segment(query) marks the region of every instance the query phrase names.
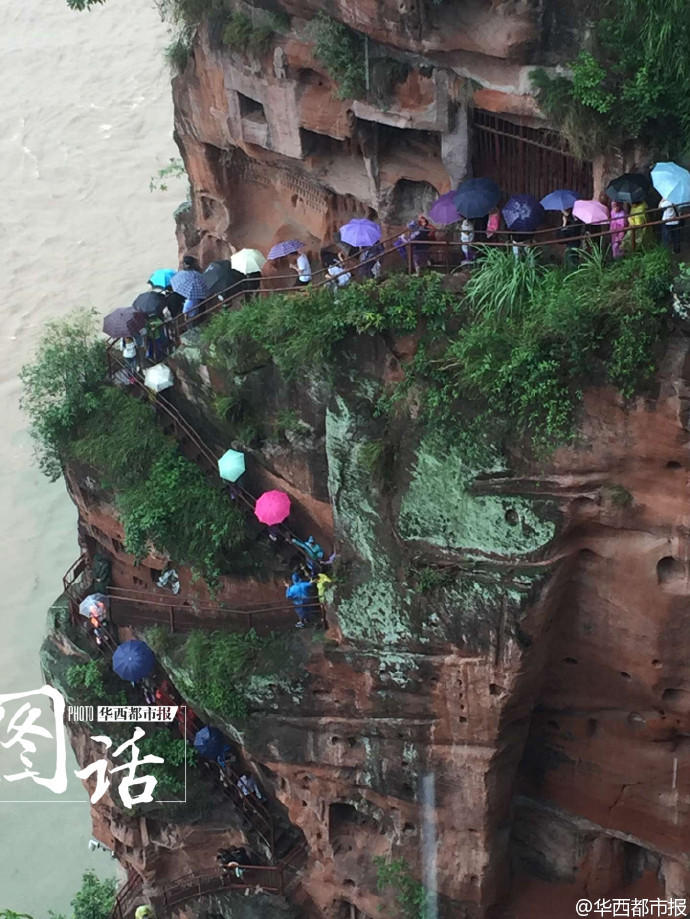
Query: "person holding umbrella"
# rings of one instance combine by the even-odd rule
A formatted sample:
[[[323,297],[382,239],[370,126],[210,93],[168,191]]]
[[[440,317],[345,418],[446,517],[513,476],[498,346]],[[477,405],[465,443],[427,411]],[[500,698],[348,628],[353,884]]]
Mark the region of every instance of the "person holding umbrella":
[[[667,199],[662,198],[659,204],[662,209],[662,241],[664,245],[672,249],[674,254],[680,254],[680,216],[677,207]]]
[[[615,260],[623,256],[623,242],[627,226],[627,215],[623,204],[617,200],[613,199],[611,203],[609,224],[612,255]]]
[[[300,246],[297,252],[297,257],[295,262],[288,265],[292,270],[296,271],[298,276],[297,281],[297,286],[306,286],[310,284],[312,279],[312,271],[309,259],[304,246]]]
[[[199,262],[193,256],[185,255],[182,261],[182,268],[172,277],[170,284],[173,290],[185,298],[182,313],[192,318],[198,314],[198,304],[204,300],[208,294],[207,288],[201,270]]]

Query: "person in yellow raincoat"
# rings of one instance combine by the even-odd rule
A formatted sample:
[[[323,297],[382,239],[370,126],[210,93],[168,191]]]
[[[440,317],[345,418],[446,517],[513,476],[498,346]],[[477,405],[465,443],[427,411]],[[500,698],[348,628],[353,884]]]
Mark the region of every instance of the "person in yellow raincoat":
[[[631,205],[628,217],[628,226],[630,231],[624,241],[625,248],[644,249],[650,247],[652,240],[651,228],[638,229],[648,222],[647,207],[645,202],[639,202]]]
[[[156,919],[155,913],[153,909],[150,905],[140,905],[135,912],[135,919]]]

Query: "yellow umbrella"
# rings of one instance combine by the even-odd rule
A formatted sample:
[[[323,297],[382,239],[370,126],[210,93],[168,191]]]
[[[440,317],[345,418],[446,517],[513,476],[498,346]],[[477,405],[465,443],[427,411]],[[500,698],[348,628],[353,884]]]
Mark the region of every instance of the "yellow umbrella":
[[[266,261],[265,256],[258,250],[245,248],[236,253],[231,256],[231,262],[232,268],[246,275],[257,272],[260,272]]]

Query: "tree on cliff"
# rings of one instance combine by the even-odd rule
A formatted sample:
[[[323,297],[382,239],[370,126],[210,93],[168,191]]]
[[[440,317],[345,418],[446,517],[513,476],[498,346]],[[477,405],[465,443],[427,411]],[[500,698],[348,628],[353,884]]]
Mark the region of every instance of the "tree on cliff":
[[[39,344],[35,360],[21,369],[20,379],[24,387],[20,405],[28,415],[40,469],[53,481],[61,475],[61,458],[72,434],[78,423],[97,407],[96,392],[105,378],[105,341],[96,337],[96,311],[80,311],[64,320],[48,322]]]
[[[90,870],[83,873],[81,886],[71,901],[72,913],[71,919],[109,919],[115,901],[116,891],[116,880],[112,878],[101,880]],[[0,909],[0,919],[33,919],[30,915],[16,912],[10,909]],[[57,914],[49,909],[48,914],[51,919],[66,919],[63,914]]]
[[[542,70],[533,71],[532,78],[537,88],[539,104],[568,136],[577,152],[590,156],[624,140],[640,138],[652,147],[673,156],[686,148],[690,122],[690,17],[686,0],[604,0],[600,7],[600,16],[591,37],[591,46],[581,52],[572,65],[572,80],[562,76],[552,79]]]

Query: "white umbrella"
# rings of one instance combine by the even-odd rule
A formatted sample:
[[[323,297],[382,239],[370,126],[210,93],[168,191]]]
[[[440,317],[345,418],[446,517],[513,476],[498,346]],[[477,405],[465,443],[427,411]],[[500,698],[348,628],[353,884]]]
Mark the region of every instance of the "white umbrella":
[[[160,363],[146,369],[144,377],[145,386],[155,392],[159,392],[172,386],[174,382],[173,373],[167,365]]]

